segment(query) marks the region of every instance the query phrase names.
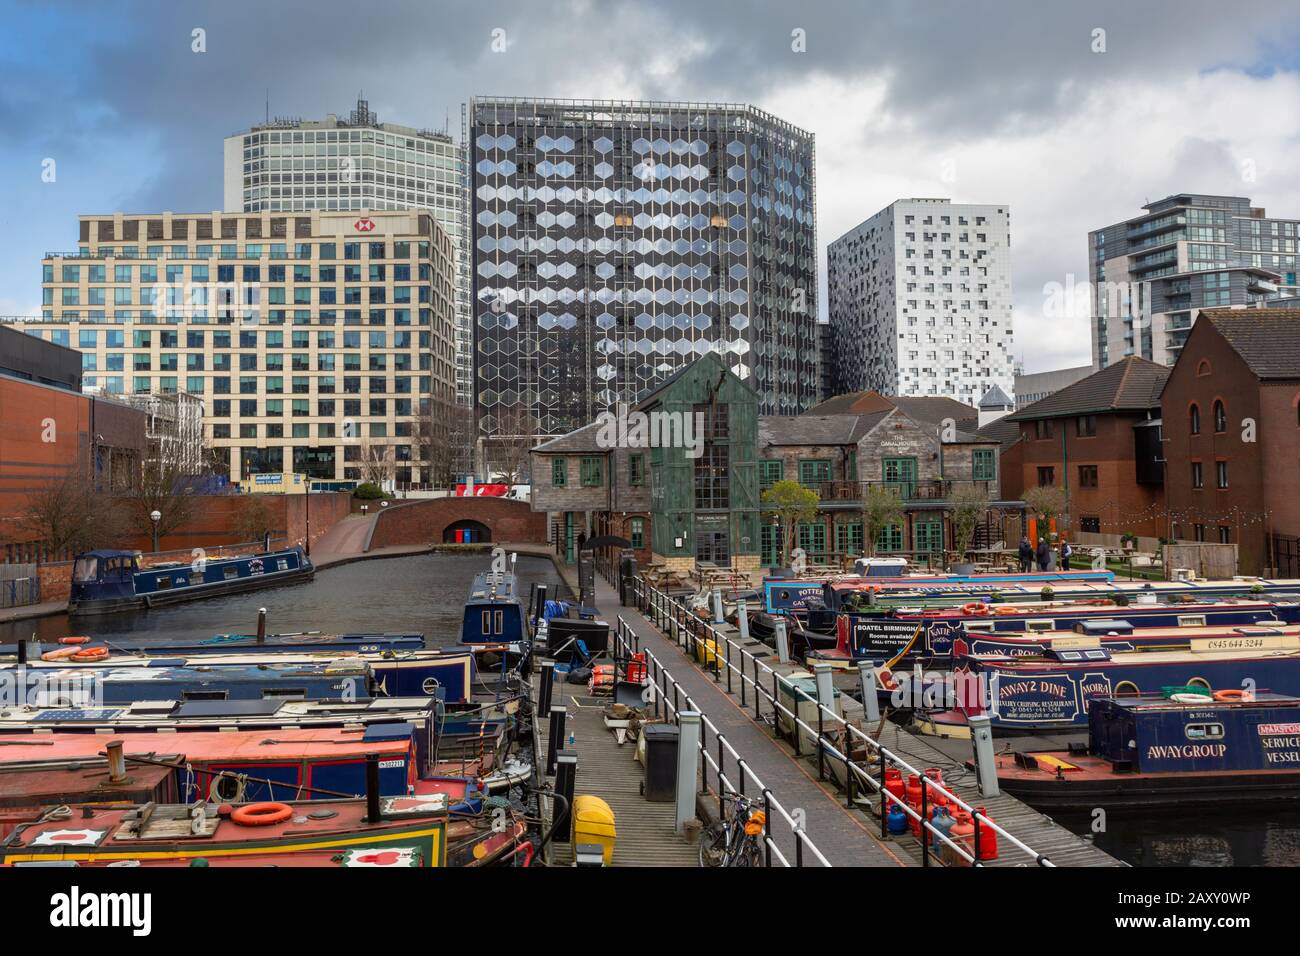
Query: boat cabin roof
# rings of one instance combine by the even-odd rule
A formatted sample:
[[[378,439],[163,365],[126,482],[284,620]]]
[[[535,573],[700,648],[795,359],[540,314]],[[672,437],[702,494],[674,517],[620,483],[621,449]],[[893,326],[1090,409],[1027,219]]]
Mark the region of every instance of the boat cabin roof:
[[[500,602],[519,603],[517,578],[514,574],[507,572],[496,573],[483,571],[476,576],[471,587],[467,603],[496,603]]]

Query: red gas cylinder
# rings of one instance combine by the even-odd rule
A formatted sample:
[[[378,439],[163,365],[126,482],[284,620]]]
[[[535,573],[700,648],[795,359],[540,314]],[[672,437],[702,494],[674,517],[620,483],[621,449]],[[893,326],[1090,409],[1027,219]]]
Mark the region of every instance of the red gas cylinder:
[[[885,780],[884,787],[886,791],[899,800],[905,800],[905,787],[901,770],[896,768],[886,768],[885,773]],[[889,803],[891,806],[896,804]]]
[[[905,794],[908,805],[919,815],[922,789],[921,777],[915,774],[909,774],[907,780]],[[915,817],[909,815],[909,822],[913,835],[920,837],[920,821],[919,816]]]
[[[632,656],[628,661],[626,673],[626,678],[629,682],[641,684],[645,683],[647,679],[647,672],[646,657],[643,651]]]
[[[950,802],[942,790],[938,789],[944,785],[941,768],[930,767],[925,770],[925,777],[935,785],[930,787],[927,796],[930,806],[947,806]]]
[[[973,842],[974,828],[971,815],[966,810],[958,809],[952,814],[956,821],[948,833],[952,841],[973,857]],[[945,856],[950,865],[969,865],[967,860],[959,856],[949,847],[945,847]]]
[[[998,854],[997,836],[996,831],[985,823],[993,819],[987,815],[984,807],[977,807],[978,812],[981,818],[980,825],[980,836],[979,857],[980,861],[997,859]]]

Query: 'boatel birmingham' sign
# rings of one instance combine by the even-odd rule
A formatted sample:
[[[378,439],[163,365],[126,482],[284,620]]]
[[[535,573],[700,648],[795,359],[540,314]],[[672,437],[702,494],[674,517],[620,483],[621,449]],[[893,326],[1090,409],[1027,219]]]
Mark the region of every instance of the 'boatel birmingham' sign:
[[[880,658],[891,659],[906,648],[916,634],[920,623],[903,621],[866,615],[851,615],[853,657],[858,658]]]

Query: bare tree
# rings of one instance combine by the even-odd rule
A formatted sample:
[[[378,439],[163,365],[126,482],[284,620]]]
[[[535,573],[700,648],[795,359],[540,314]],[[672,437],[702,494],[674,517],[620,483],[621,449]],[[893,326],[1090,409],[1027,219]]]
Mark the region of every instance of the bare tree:
[[[274,515],[263,495],[251,494],[244,498],[240,506],[236,522],[236,530],[241,542],[262,541],[267,531],[273,531]]]
[[[120,511],[112,506],[112,498],[96,490],[93,481],[78,474],[71,473],[45,485],[27,497],[27,513],[17,522],[25,534],[36,540],[52,555],[72,555],[99,547],[111,546],[126,530]]]
[[[530,451],[536,445],[539,432],[538,421],[529,408],[522,406],[517,406],[497,415],[497,432],[488,444],[488,452],[492,471],[498,474],[509,484],[523,483],[530,476]]]
[[[155,529],[160,538],[180,528],[193,518],[198,510],[199,500],[188,485],[192,477],[182,473],[176,464],[164,461],[153,461],[144,464],[136,480],[126,493],[127,512],[134,530],[146,536],[154,534],[155,523],[151,517],[154,512],[160,514]]]
[[[451,487],[459,476],[472,470],[473,446],[475,438],[474,409],[446,399],[431,399],[422,403],[420,415],[416,423],[416,438],[419,457],[427,463],[428,480],[436,486]]]
[[[362,438],[360,445],[360,458],[359,462],[362,481],[372,483],[383,487],[395,476],[396,464],[394,446],[376,443],[367,438]]]

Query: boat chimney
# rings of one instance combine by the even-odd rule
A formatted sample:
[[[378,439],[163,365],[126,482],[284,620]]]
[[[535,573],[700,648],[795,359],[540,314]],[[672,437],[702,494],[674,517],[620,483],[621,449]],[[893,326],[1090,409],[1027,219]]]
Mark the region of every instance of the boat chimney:
[[[535,626],[537,622],[544,614],[547,591],[547,586],[544,584],[538,584],[536,590],[536,602],[533,611],[533,622]]]
[[[16,646],[16,661],[18,665],[26,665],[28,658],[28,643],[26,639],[19,639]]]
[[[256,643],[260,645],[265,643],[266,631],[266,627],[267,609],[263,607],[258,609],[258,615]]]
[[[380,822],[382,818],[380,806],[380,779],[379,766],[380,758],[378,754],[372,753],[366,755],[366,786],[367,822],[373,824]]]
[[[125,759],[123,751],[123,743],[120,739],[107,742],[106,749],[108,761],[109,780],[111,784],[119,785],[126,782],[126,776]]]

